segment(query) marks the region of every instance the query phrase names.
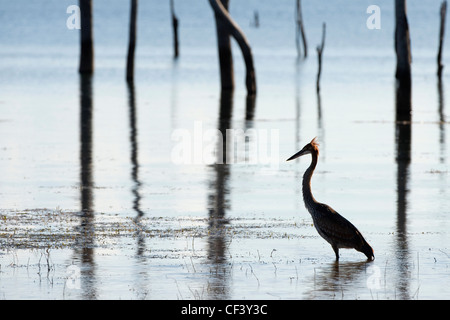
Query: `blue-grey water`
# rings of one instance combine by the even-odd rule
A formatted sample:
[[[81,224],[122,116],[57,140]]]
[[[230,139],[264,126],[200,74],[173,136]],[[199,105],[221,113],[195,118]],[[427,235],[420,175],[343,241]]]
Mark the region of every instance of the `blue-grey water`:
[[[0,7],[0,262],[0,297],[4,299],[449,299],[449,264],[449,150],[448,93],[450,56],[448,48],[450,31],[446,32],[443,56],[444,71],[440,85],[436,76],[440,0],[408,1],[412,57],[412,121],[410,125],[395,124],[395,94],[394,7],[391,0],[302,1],[309,57],[298,60],[295,42],[294,1],[243,0],[230,1],[230,13],[246,35],[254,55],[258,90],[253,117],[246,120],[245,66],[237,45],[233,42],[236,89],[231,99],[232,117],[226,128],[256,133],[248,142],[263,141],[257,161],[251,163],[246,152],[238,153],[236,163],[213,165],[204,160],[211,158],[211,143],[202,135],[220,129],[219,111],[226,98],[221,98],[214,16],[207,0],[175,0],[175,10],[180,22],[180,57],[174,61],[169,1],[153,0],[139,1],[135,81],[133,89],[127,86],[125,77],[130,1],[94,0],[95,71],[91,81],[79,77],[79,30],[67,29],[68,7],[78,2],[57,0],[3,1]],[[320,160],[311,184],[317,200],[327,203],[355,224],[375,250],[375,261],[367,263],[363,255],[353,250],[341,250],[341,260],[335,264],[333,250],[316,232],[302,201],[300,180],[310,161],[309,156],[288,164],[285,160],[317,135],[320,146]],[[320,96],[316,94],[317,47],[321,40],[323,21],[326,25]],[[370,4],[380,6],[380,29],[369,29],[366,24]],[[91,119],[82,114],[83,98],[90,89]],[[176,162],[181,133],[185,136],[184,163]],[[254,11],[259,13],[260,27],[253,26]],[[397,134],[411,137],[398,143]]]

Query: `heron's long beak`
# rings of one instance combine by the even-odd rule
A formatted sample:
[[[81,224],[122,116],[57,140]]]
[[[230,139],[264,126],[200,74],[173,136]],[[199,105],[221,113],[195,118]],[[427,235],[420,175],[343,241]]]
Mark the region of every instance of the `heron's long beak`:
[[[301,150],[292,156],[288,159],[285,161],[289,161],[297,158],[305,154],[307,154],[307,151],[304,149]]]

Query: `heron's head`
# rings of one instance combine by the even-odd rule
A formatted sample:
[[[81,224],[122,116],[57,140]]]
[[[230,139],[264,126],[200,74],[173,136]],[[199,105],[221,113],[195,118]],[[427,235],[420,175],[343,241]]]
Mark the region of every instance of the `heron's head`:
[[[318,154],[319,152],[318,145],[319,147],[319,145],[316,140],[317,140],[317,137],[316,137],[309,143],[302,148],[302,150],[301,150],[292,156],[288,159],[285,161],[289,161],[297,158],[304,155],[314,153]]]

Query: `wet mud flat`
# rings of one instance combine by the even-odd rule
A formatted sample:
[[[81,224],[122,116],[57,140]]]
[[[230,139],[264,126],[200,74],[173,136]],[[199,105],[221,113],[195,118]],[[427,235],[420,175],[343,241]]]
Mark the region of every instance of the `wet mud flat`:
[[[369,231],[367,237],[374,244],[376,260],[368,263],[364,256],[353,250],[342,250],[340,262],[335,262],[333,250],[316,233],[309,219],[294,217],[280,219],[255,217],[220,219],[194,217],[143,217],[139,219],[109,214],[83,214],[58,210],[40,209],[1,213],[0,294],[1,299],[255,299],[445,299],[449,298],[448,277],[450,258],[445,248],[427,246],[442,237],[441,233],[424,232],[408,233],[410,243],[421,243],[408,248],[391,249],[400,236],[392,232]]]

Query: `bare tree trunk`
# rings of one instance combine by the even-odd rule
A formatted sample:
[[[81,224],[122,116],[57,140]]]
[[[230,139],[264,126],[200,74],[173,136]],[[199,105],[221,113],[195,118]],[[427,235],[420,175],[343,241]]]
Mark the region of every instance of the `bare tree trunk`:
[[[410,81],[411,75],[411,70],[410,66],[411,62],[410,41],[409,28],[406,11],[406,0],[396,0],[395,8],[396,18],[395,41],[395,46],[397,57],[397,63],[396,78],[400,80],[405,79]]]
[[[79,0],[80,13],[81,19],[81,35],[80,58],[79,73],[93,74],[94,69],[94,59],[93,36],[92,13],[92,0]]]
[[[128,55],[127,60],[127,71],[126,76],[127,82],[133,82],[134,78],[134,68],[135,52],[136,44],[137,16],[137,12],[138,0],[131,0],[130,24]]]
[[[321,45],[317,47],[318,61],[318,71],[316,85],[316,89],[318,93],[320,90],[320,81],[322,65],[322,56],[325,43],[326,28],[326,24],[324,23],[323,22],[322,31],[322,40]]]
[[[246,115],[245,120],[253,120],[254,118],[256,103],[256,95],[247,95],[246,100]]]
[[[220,56],[220,39],[225,40],[223,34],[219,36],[219,31],[224,32],[228,35],[232,35],[237,42],[242,52],[246,67],[246,82],[247,92],[249,95],[256,94],[256,79],[251,48],[244,34],[237,24],[232,19],[227,10],[222,3],[225,3],[228,7],[228,0],[220,2],[219,0],[209,0],[211,6],[214,11],[217,25],[221,22],[221,29],[217,28],[218,33],[219,51]],[[223,66],[221,60],[221,73]],[[222,81],[222,89],[225,87]],[[227,71],[232,73],[232,69]],[[223,79],[222,72],[221,74],[221,79]],[[231,54],[231,45],[230,47],[230,56]]]
[[[174,54],[174,58],[178,58],[179,54],[178,27],[178,19],[175,14],[174,7],[174,0],[170,0],[170,5],[172,21],[173,35]]]
[[[396,22],[395,35],[395,49],[397,57],[396,80],[397,78],[397,120],[410,120],[411,110],[411,62],[410,39],[409,28],[406,11],[406,0],[396,0],[395,5]]]
[[[439,42],[439,46],[437,59],[438,69],[437,73],[439,78],[441,77],[442,73],[443,66],[442,61],[442,52],[443,44],[445,29],[446,14],[447,6],[447,2],[446,0],[442,2],[440,12],[440,27]]]
[[[233,90],[234,88],[234,83],[233,62],[230,33],[227,28],[224,20],[215,12],[216,27],[218,46],[219,61],[220,67],[221,85],[222,91]],[[229,4],[229,0],[221,0],[222,4],[226,10],[228,10]]]
[[[259,12],[256,10],[254,10],[254,18],[253,25],[255,28],[259,28],[260,25],[259,20]]]
[[[303,44],[304,52],[304,57],[307,57],[307,44],[306,37],[304,29],[302,14],[301,4],[301,0],[297,0],[296,3],[296,25],[297,23],[296,32],[296,41],[298,56],[300,56],[301,52],[300,45],[300,41],[299,39],[301,34]]]

